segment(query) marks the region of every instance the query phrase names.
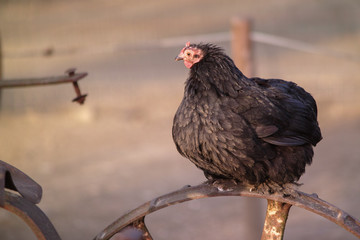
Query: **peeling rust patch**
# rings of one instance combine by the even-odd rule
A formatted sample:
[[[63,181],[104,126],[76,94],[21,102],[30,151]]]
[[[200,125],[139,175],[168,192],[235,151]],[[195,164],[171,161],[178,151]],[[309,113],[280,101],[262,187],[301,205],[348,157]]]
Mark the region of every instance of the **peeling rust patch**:
[[[289,204],[273,200],[268,199],[268,203],[265,221],[262,235],[261,240],[266,240],[270,239],[275,240],[282,240],[283,238],[286,222],[291,205]]]

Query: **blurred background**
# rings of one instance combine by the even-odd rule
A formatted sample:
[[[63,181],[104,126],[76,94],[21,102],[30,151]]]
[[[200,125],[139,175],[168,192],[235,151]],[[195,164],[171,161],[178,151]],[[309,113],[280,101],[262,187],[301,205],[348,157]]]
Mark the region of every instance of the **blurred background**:
[[[305,52],[253,41],[254,75],[265,78],[280,78],[298,83],[313,95],[318,103],[320,124],[324,138],[315,149],[314,161],[300,180],[302,191],[315,194],[360,219],[360,158],[360,2],[356,0],[273,0],[269,1],[231,0],[216,1],[114,0],[97,1],[65,0],[24,0],[18,1],[0,0],[0,28],[2,51],[2,79],[30,78],[61,75],[70,67],[76,67],[79,72],[88,72],[89,76],[79,82],[81,90],[90,95],[83,106],[70,102],[76,96],[70,84],[2,90],[0,117],[0,158],[27,173],[43,187],[43,198],[39,206],[49,217],[63,239],[90,239],[125,212],[155,197],[180,188],[187,184],[196,185],[205,180],[203,173],[177,153],[171,137],[172,118],[182,98],[184,83],[189,73],[182,63],[174,62],[174,58],[185,44],[182,39],[192,40],[194,35],[203,35],[202,42],[213,41],[211,34],[230,32],[230,20],[235,16],[251,18],[253,31],[291,39],[313,46],[312,51]],[[249,215],[246,211],[247,199],[234,197],[197,200],[164,209],[147,217],[147,222],[154,239],[260,239],[263,220],[263,216],[259,216],[259,230],[250,237],[247,222]],[[290,212],[284,239],[357,239],[349,233],[331,222],[305,210],[293,207]],[[2,210],[0,214],[0,239],[35,239],[29,228],[16,217]],[[231,43],[229,39],[215,41],[231,56]],[[261,207],[261,212],[265,212],[266,201],[254,199]]]

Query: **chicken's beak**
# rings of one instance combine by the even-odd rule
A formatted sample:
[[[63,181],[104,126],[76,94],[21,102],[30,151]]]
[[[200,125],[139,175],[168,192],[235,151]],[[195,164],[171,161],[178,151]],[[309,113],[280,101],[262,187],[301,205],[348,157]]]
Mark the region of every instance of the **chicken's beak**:
[[[175,61],[180,61],[184,59],[183,56],[184,55],[180,53],[179,55],[175,57]]]

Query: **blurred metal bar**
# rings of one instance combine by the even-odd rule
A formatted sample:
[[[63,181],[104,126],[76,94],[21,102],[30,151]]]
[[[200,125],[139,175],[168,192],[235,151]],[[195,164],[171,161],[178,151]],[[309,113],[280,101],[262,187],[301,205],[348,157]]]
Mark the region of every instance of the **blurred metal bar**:
[[[18,79],[4,80],[0,82],[0,88],[9,88],[20,87],[37,86],[41,85],[58,84],[77,81],[87,76],[89,74],[85,73],[75,73],[72,75],[67,75],[51,77],[38,78]]]
[[[81,94],[80,87],[79,89],[78,81],[87,76],[89,74],[85,73],[75,73],[76,69],[72,68],[66,71],[67,75],[51,77],[39,78],[20,79],[16,79],[0,81],[0,92],[2,88],[24,87],[33,86],[48,85],[53,84],[72,83],[74,87],[77,96],[71,101],[76,102],[80,103],[78,104],[83,104],[87,95],[88,94]]]
[[[85,48],[81,46],[74,46],[67,48],[63,48],[53,51],[51,56],[62,55],[73,55],[96,54],[100,54],[118,52],[145,51],[162,48],[177,47],[182,47],[187,41],[194,42],[209,42],[214,43],[227,42],[231,41],[231,33],[227,31],[225,32],[207,33],[195,35],[189,35],[142,41],[131,44],[119,44],[117,43],[109,44],[100,48]],[[327,56],[358,62],[360,61],[360,56],[341,52],[334,50],[325,48],[308,43],[271,34],[256,31],[252,31],[250,34],[251,41],[255,42],[303,52]],[[50,55],[44,54],[51,50],[47,49],[43,50],[37,49],[30,49],[26,51],[16,53],[6,52],[3,55],[4,58],[10,58],[14,59],[18,58],[47,57]]]
[[[253,42],[265,44],[307,53],[328,56],[333,57],[340,58],[352,61],[360,61],[360,56],[353,55],[341,52],[334,50],[321,47],[315,45],[292,39],[271,34],[254,31],[252,31],[248,34],[250,34],[249,39]],[[194,42],[210,42],[214,43],[225,42],[233,41],[233,28],[232,33],[228,32],[209,33],[207,34],[193,35],[170,38],[165,38],[160,40],[159,43],[160,47],[172,47],[183,46],[185,42],[189,41]],[[242,25],[241,20],[238,24]],[[243,30],[247,31],[244,26]],[[241,26],[239,30],[241,32]]]

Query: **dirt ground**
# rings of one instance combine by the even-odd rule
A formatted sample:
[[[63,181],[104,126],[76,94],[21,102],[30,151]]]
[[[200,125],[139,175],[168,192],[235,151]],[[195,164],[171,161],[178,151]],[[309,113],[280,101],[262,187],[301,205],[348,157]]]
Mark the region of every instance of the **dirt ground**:
[[[234,15],[252,17],[255,30],[300,40],[345,54],[340,56],[304,53],[261,44],[254,45],[256,75],[262,77],[277,77],[296,82],[312,93],[318,103],[320,124],[324,138],[315,149],[314,161],[301,179],[303,192],[316,193],[323,199],[360,218],[359,200],[360,164],[360,74],[359,61],[349,59],[349,55],[360,56],[360,4],[356,0],[334,1],[310,1],[280,0],[263,2],[259,1],[224,1],[220,5],[215,1],[114,1],[39,1],[0,1],[0,25],[3,53],[3,76],[7,79],[61,75],[68,67],[77,67],[79,72],[86,71],[90,75],[80,82],[80,88],[90,96],[82,107],[69,101],[76,95],[71,85],[64,85],[3,90],[0,119],[0,158],[27,173],[43,187],[43,198],[39,206],[49,217],[63,239],[90,239],[125,212],[155,197],[183,187],[200,183],[205,179],[202,173],[178,154],[171,138],[172,118],[182,97],[187,71],[183,65],[172,61],[182,46],[163,48],[150,47],[164,38],[229,30],[229,18]],[[247,226],[248,200],[241,198],[214,198],[193,201],[164,209],[147,217],[147,222],[154,239],[249,239]],[[291,210],[284,239],[356,239],[350,233],[321,217],[294,207]],[[14,216],[0,211],[0,239],[35,239],[29,229]],[[230,43],[222,41],[221,45],[231,55]],[[54,54],[46,58],[42,53],[47,49],[52,49]],[[265,201],[253,200],[265,212]],[[255,233],[255,239],[259,239],[262,232]],[[260,230],[263,215],[258,217]]]

